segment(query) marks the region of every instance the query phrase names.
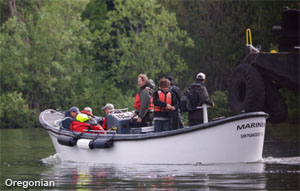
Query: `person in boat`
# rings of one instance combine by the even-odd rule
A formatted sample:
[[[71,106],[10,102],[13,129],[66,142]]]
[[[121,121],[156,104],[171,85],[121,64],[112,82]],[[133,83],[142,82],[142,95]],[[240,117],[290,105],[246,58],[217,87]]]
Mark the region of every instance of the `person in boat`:
[[[138,79],[138,85],[140,88],[136,95],[134,103],[134,107],[136,110],[133,115],[132,118],[133,118],[138,115],[137,122],[137,127],[141,127],[150,126],[152,125],[153,117],[153,99],[152,101],[153,89],[152,90],[151,85],[148,81],[148,77],[144,74],[139,74]]]
[[[106,116],[114,111],[114,105],[109,103],[108,103],[103,107],[102,108],[105,112]],[[108,130],[107,125],[107,117],[105,117],[103,122],[102,126],[104,130]]]
[[[174,111],[178,108],[178,104],[177,104],[175,95],[171,92],[169,88],[170,86],[170,81],[165,78],[161,78],[159,82],[159,88],[158,90],[154,92],[153,96],[154,110],[154,128],[155,132],[167,131],[170,130],[170,111]]]
[[[92,114],[92,109],[89,107],[85,107],[84,110],[83,110],[80,112],[88,115],[94,117],[93,112]]]
[[[183,128],[184,126],[183,119],[181,113],[180,107],[179,106],[176,110],[171,112],[171,117],[170,115],[171,121],[170,121],[171,123],[170,128],[173,129]],[[175,85],[174,78],[173,76],[168,76],[167,78],[170,82],[170,89],[171,93],[175,96],[176,102],[179,103],[180,101],[181,93],[180,88]]]
[[[207,104],[213,107],[214,109],[214,103],[209,96],[208,92],[205,86],[206,79],[206,75],[205,74],[200,72],[196,76],[196,80],[195,82],[191,84],[191,89],[196,93],[192,95],[195,97],[193,97],[196,103],[196,107],[199,107],[203,105],[201,104]],[[201,107],[200,109],[196,109],[188,112],[188,116],[189,124],[190,126],[200,124],[204,123],[203,122],[203,111]]]
[[[79,112],[79,109],[76,107],[71,107],[69,110],[70,115],[73,119],[70,128],[71,131],[81,132],[85,132],[91,130],[95,130],[99,132],[100,133],[104,133],[104,131],[100,124],[97,123],[96,120],[87,114]]]
[[[64,119],[63,119],[61,124],[64,129],[69,130],[70,130],[70,127],[73,120],[73,118],[70,113],[70,110],[66,111],[65,110],[65,114]],[[79,111],[79,110],[77,107],[78,111]]]

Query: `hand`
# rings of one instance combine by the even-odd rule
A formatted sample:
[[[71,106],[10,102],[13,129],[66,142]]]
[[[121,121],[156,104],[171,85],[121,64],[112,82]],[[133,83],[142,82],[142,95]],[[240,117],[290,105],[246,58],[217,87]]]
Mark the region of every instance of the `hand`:
[[[134,112],[131,118],[132,118],[132,119],[136,116],[138,115]]]
[[[142,121],[141,117],[140,119],[139,117],[137,120],[137,123],[141,123]]]
[[[166,108],[171,110],[172,107],[169,103],[168,105],[167,103]]]
[[[171,110],[174,111],[176,108],[173,106],[171,106]]]

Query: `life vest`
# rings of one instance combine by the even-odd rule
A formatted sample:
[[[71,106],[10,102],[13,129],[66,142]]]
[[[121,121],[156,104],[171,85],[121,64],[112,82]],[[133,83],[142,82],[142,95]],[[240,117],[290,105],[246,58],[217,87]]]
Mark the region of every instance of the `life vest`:
[[[88,115],[92,117],[93,117],[95,116],[91,113],[87,111],[83,110],[84,111],[80,111],[80,113],[83,113]]]
[[[107,118],[105,118],[102,125],[103,129],[107,130]]]
[[[88,115],[83,113],[79,113],[76,117],[76,120],[80,122],[84,122],[88,121],[91,117]]]
[[[104,134],[104,131],[100,124],[96,125],[98,126],[93,126],[87,123],[77,121],[73,121],[71,124],[70,130],[73,131],[80,132],[93,133],[95,132],[88,132],[88,130],[94,130],[101,131],[100,134]],[[94,133],[98,133],[100,132],[96,132]]]
[[[139,95],[141,91],[145,90],[145,89],[149,90],[152,88],[147,87],[139,91],[136,95],[134,103],[134,108],[137,108],[135,109],[140,110],[141,108],[141,104],[140,97]],[[149,111],[153,111],[154,106],[153,103],[153,96],[151,96],[150,101],[148,108]]]
[[[162,102],[164,102],[171,105],[172,103],[172,96],[170,92],[167,92],[166,95],[163,91],[159,90],[158,92],[159,100]],[[165,107],[154,106],[154,111],[157,112],[168,112],[171,110],[169,109],[168,109]]]

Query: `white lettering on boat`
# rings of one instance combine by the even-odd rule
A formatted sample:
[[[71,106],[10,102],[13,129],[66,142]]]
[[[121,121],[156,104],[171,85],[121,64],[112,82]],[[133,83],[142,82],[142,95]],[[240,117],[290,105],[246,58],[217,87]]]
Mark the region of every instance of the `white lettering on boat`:
[[[245,124],[237,125],[237,131],[242,130],[249,128],[249,129],[252,128],[265,127],[265,122],[258,122],[256,123],[249,123]]]

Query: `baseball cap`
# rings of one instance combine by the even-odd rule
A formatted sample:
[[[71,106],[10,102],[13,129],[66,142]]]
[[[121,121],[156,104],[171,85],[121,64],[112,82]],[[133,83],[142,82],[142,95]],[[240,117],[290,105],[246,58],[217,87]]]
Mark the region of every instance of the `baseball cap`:
[[[200,72],[200,73],[197,74],[196,79],[205,80],[206,78],[205,74]]]
[[[68,110],[71,112],[79,113],[79,109],[76,107],[72,107]]]
[[[114,105],[109,103],[108,103],[103,107],[102,108],[103,110],[107,108],[112,109],[114,109]]]

